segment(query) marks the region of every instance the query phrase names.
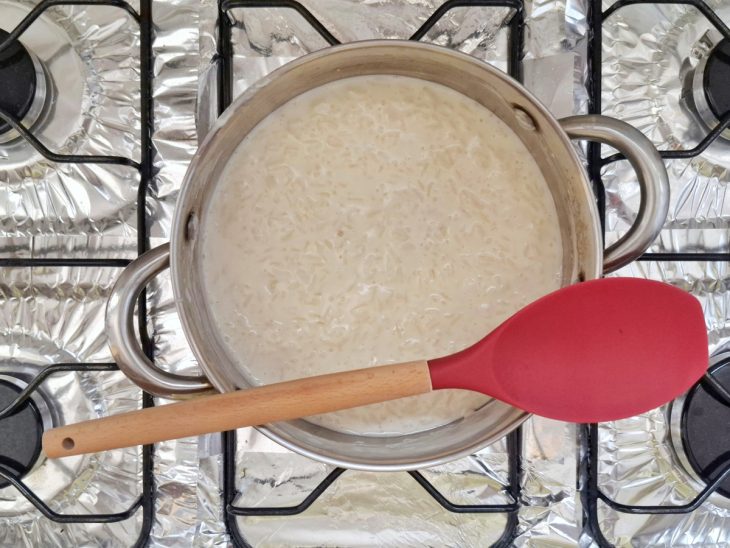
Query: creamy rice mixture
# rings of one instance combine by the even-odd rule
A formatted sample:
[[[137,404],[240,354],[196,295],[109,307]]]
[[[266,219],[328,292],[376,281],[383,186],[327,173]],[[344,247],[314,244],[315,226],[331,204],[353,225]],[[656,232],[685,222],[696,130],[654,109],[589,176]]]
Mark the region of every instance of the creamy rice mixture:
[[[267,383],[356,368],[442,356],[471,345],[527,303],[560,286],[562,250],[556,209],[544,178],[522,142],[502,121],[475,101],[441,85],[399,76],[365,76],[336,81],[297,97],[267,117],[241,142],[219,181],[203,222],[204,277],[215,325],[232,355],[255,383]],[[376,435],[408,433],[431,428],[461,418],[488,400],[485,396],[465,391],[451,390],[310,418],[314,422],[340,431]]]

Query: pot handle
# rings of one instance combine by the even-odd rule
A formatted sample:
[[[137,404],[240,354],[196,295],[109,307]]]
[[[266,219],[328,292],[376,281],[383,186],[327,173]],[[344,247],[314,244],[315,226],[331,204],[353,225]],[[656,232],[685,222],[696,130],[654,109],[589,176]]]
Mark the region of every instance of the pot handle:
[[[164,371],[155,366],[146,356],[137,340],[133,321],[135,304],[142,289],[158,274],[170,266],[170,247],[168,242],[145,253],[130,263],[124,270],[114,285],[107,305],[106,316],[106,328],[112,355],[121,370],[134,382],[147,392],[167,398],[182,398],[215,391],[207,380],[201,376],[185,376]]]
[[[573,139],[582,139],[600,142],[611,146],[623,153],[636,172],[641,192],[641,201],[635,222],[623,237],[606,249],[604,256],[604,273],[615,271],[639,257],[649,247],[659,234],[665,222],[669,207],[669,185],[667,172],[661,157],[651,141],[637,129],[627,123],[610,117],[598,115],[578,115],[561,119],[559,122],[566,133]]]

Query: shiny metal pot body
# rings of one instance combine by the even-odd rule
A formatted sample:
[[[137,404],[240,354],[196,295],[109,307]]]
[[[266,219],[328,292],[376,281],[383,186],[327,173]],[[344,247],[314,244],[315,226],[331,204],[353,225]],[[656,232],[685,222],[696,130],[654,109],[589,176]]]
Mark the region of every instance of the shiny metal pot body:
[[[123,371],[146,391],[166,397],[187,397],[214,389],[228,391],[248,387],[246,377],[226,350],[209,314],[201,266],[200,232],[206,223],[206,206],[224,166],[239,143],[266,116],[297,95],[327,83],[352,76],[383,74],[413,77],[445,85],[481,103],[500,118],[519,136],[543,172],[557,208],[564,251],[562,285],[596,277],[636,259],[655,239],[666,216],[668,205],[667,173],[654,147],[640,132],[623,122],[599,116],[576,116],[558,122],[527,90],[503,73],[468,55],[432,45],[397,41],[367,41],[325,49],[285,65],[248,90],[225,111],[202,144],[187,173],[178,201],[170,244],[152,250],[132,263],[122,274],[114,290],[107,313],[108,331],[114,357]],[[438,464],[473,452],[505,435],[523,422],[529,414],[494,400],[465,418],[432,430],[408,435],[383,437],[347,435],[299,420],[258,427],[269,437],[296,452],[340,466],[370,470],[403,470]],[[600,140],[622,151],[636,168],[642,191],[642,204],[634,227],[621,241],[607,250],[604,258],[599,218],[587,176],[569,138]],[[134,336],[132,316],[136,298],[147,281],[170,265],[177,308],[188,340],[206,378],[183,377],[159,370],[146,358]]]

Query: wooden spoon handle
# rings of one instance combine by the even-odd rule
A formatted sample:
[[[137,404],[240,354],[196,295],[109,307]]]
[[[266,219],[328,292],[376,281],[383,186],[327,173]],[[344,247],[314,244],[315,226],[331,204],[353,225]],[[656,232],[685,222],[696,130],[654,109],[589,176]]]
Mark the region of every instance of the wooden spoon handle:
[[[325,375],[188,400],[183,402],[130,412],[52,429],[43,435],[43,450],[48,457],[56,458],[157,442],[298,418],[431,392],[431,381],[427,361],[417,361]]]

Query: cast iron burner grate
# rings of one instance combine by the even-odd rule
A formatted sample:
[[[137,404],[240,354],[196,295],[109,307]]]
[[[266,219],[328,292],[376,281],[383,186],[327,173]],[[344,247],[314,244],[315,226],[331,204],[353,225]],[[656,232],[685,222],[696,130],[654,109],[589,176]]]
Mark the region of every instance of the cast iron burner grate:
[[[33,468],[38,459],[41,449],[41,438],[44,428],[41,414],[34,400],[28,399],[19,407],[16,412],[0,420],[0,469],[21,478]],[[5,409],[17,398],[22,391],[21,386],[0,378],[0,408]],[[0,478],[0,489],[8,486],[11,482]]]
[[[140,183],[137,196],[137,253],[141,254],[149,249],[146,210],[147,191],[154,177],[152,133],[153,129],[152,62],[153,27],[152,22],[152,0],[140,0],[139,12],[122,0],[41,0],[13,30],[0,34],[0,60],[4,60],[5,68],[0,69],[0,128],[9,126],[49,161],[60,163],[96,164],[114,164],[132,167],[140,173]],[[20,45],[23,33],[49,8],[66,5],[107,6],[125,11],[139,28],[140,44],[140,108],[141,130],[140,142],[141,160],[109,155],[76,155],[60,154],[45,147],[34,134],[32,123],[25,120],[28,97],[38,94],[29,81],[27,55],[33,56]],[[0,467],[0,484],[10,484],[38,509],[44,517],[58,523],[109,523],[127,520],[141,509],[142,515],[140,531],[135,546],[145,546],[148,542],[153,520],[155,490],[153,482],[153,446],[145,446],[142,451],[142,491],[136,501],[126,510],[112,514],[61,514],[53,510],[21,480],[25,468],[33,465],[38,435],[37,424],[31,414],[38,411],[36,401],[39,397],[39,386],[51,375],[71,371],[88,372],[116,370],[115,363],[64,363],[48,365],[19,392],[13,388],[0,387],[0,437],[7,431],[14,431],[16,417],[21,417],[34,433],[9,456],[25,457],[18,461],[19,467]],[[124,267],[131,261],[125,258],[32,258],[0,258],[0,267],[75,267],[79,268]],[[138,305],[138,322],[145,353],[152,359],[152,348],[147,332],[146,298],[142,293]],[[153,405],[152,397],[145,393],[142,399],[144,408]],[[15,71],[9,77],[3,70],[20,71],[21,79]]]
[[[153,176],[152,115],[152,29],[151,0],[141,0],[139,13],[123,0],[69,0],[67,4],[102,5],[117,7],[128,12],[140,27],[142,155],[140,163],[124,157],[63,155],[46,149],[33,134],[32,128],[22,124],[28,92],[19,94],[26,100],[0,102],[0,128],[10,126],[46,158],[52,161],[70,163],[109,163],[133,167],[139,171],[141,180],[138,196],[138,252],[142,253],[149,248],[145,211],[146,193]],[[580,489],[583,505],[585,531],[601,546],[611,546],[600,531],[597,514],[599,500],[621,513],[687,513],[697,508],[715,491],[727,489],[726,481],[730,476],[730,462],[715,467],[714,478],[693,502],[679,507],[641,507],[618,504],[607,497],[597,486],[598,442],[597,425],[585,425],[581,430],[581,452]],[[0,469],[0,481],[12,484],[48,518],[60,523],[100,523],[126,520],[142,507],[143,523],[137,546],[146,545],[152,525],[154,493],[152,478],[152,446],[143,449],[143,491],[137,502],[125,511],[117,514],[64,515],[56,513],[22,483],[22,470]],[[331,45],[338,44],[337,39],[301,4],[293,0],[220,0],[219,5],[218,30],[219,108],[221,113],[232,101],[232,60],[231,25],[228,13],[233,8],[285,7],[295,10]],[[506,513],[508,517],[505,529],[496,546],[509,546],[517,535],[522,470],[521,455],[522,433],[517,429],[508,436],[509,478],[505,489],[514,502],[503,505],[456,505],[450,502],[418,472],[411,472],[412,477],[449,512]],[[243,508],[235,506],[235,432],[223,433],[224,449],[224,474],[223,491],[226,527],[235,545],[247,546],[234,516],[257,515],[294,515],[305,511],[345,470],[336,468],[300,505],[283,508]],[[509,74],[521,80],[521,62],[523,51],[523,2],[516,0],[448,0],[436,10],[411,39],[418,40],[442,17],[453,8],[466,6],[507,7],[515,10],[509,25]],[[622,7],[640,2],[636,0],[620,0],[603,12],[601,0],[590,0],[589,32],[590,110],[594,113],[601,113],[601,57],[603,21]],[[0,400],[0,429],[8,417],[29,408],[34,413],[32,396],[47,377],[61,371],[103,371],[115,369],[117,365],[80,363],[49,365],[19,393],[12,387]],[[661,152],[663,159],[692,158],[701,154],[730,124],[726,93],[714,83],[715,76],[710,76],[708,99],[714,102],[720,121],[695,148],[686,150]],[[2,258],[0,267],[72,266],[77,267],[126,266],[127,259]],[[11,57],[23,32],[50,6],[65,4],[58,0],[42,0],[9,35],[0,34],[0,59]],[[665,0],[656,4],[681,3],[693,6],[701,12],[725,38],[725,45],[718,51],[716,65],[721,68],[718,74],[727,74],[721,64],[726,62],[726,45],[730,37],[730,30],[704,1],[698,0],[685,1]],[[592,143],[589,147],[589,167],[601,214],[605,208],[605,198],[600,172],[603,165],[623,159],[620,154],[601,159],[599,146]],[[730,253],[646,253],[640,260],[663,261],[729,261]],[[146,353],[151,356],[151,347],[146,331],[146,301],[143,294],[139,302],[139,324]],[[707,375],[702,382],[717,392],[723,392],[722,383]],[[143,406],[152,406],[152,398],[145,394]],[[730,395],[724,393],[726,403],[730,403]]]

